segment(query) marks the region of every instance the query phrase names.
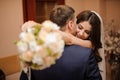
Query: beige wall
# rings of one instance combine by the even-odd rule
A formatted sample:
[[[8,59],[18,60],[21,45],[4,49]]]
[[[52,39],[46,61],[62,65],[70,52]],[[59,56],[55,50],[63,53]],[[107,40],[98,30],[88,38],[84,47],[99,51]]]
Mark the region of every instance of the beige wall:
[[[106,13],[107,14],[106,17],[107,21],[110,21],[112,18],[115,22],[115,28],[116,30],[120,30],[120,0],[107,0],[106,7],[107,8]]]
[[[18,35],[20,31],[20,27],[23,22],[23,17],[22,12],[23,14],[22,9],[22,0],[0,0],[0,58],[3,57],[10,56],[8,55],[16,54],[17,52],[16,47],[13,43],[14,40],[18,39]]]
[[[65,0],[65,4],[66,4],[73,7],[75,9],[76,13],[76,16],[80,11],[84,10],[84,0],[73,0],[75,1],[71,0]]]
[[[82,11],[85,10],[93,10],[99,12],[100,12],[100,0],[74,0],[76,1],[70,0],[65,0],[65,3],[70,6],[71,6],[75,9],[76,13],[77,14]],[[101,0],[101,1],[102,1],[103,0]]]

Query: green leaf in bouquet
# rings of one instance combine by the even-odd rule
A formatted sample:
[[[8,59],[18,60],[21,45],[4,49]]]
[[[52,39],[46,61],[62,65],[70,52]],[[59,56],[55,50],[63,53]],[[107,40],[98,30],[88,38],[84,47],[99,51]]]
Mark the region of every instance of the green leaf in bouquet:
[[[38,45],[40,45],[44,43],[44,41],[40,39],[38,39],[37,42]]]
[[[13,43],[14,44],[16,45],[18,42],[17,40],[14,40]]]
[[[46,48],[48,53],[48,56],[52,55],[52,50],[51,52],[50,48]]]
[[[35,63],[34,63],[32,64],[31,65],[31,66],[36,67],[39,65]]]
[[[35,26],[34,35],[36,35],[37,36],[42,26],[40,25],[35,25],[34,28]]]

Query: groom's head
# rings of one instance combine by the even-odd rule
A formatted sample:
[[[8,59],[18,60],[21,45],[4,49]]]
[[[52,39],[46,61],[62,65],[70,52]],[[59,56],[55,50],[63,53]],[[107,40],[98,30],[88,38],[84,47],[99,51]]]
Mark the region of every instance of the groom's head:
[[[54,7],[50,14],[50,20],[57,24],[57,25],[61,27],[59,28],[63,31],[68,32],[74,35],[76,34],[77,27],[76,26],[76,18],[74,13],[75,13],[74,9],[72,7],[65,5],[58,5]]]

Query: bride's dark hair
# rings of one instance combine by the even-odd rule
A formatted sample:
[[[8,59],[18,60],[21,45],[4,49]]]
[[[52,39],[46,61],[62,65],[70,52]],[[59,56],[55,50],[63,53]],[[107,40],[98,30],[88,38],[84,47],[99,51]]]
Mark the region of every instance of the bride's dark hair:
[[[98,62],[102,61],[102,59],[98,51],[99,48],[102,48],[101,37],[101,22],[98,16],[93,12],[89,10],[86,10],[78,14],[77,19],[77,24],[79,24],[79,23],[84,21],[88,21],[92,27],[92,30],[89,37],[88,36],[88,41],[89,39],[92,43],[95,54],[97,61]]]

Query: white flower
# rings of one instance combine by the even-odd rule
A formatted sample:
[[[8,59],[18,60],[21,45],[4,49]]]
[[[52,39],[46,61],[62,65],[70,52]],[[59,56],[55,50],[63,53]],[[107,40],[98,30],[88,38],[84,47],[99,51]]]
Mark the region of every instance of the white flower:
[[[28,32],[32,33],[34,30],[34,28],[30,29],[32,28],[28,28],[27,31]]]
[[[52,65],[50,64],[55,64],[55,59],[57,58],[54,57],[49,56],[45,57],[46,66],[49,67]]]
[[[34,28],[34,25],[38,24],[37,23],[33,21],[27,21],[29,22],[25,22],[22,26],[21,29],[23,30],[21,31],[26,31],[26,30]]]
[[[26,32],[21,32],[19,37],[20,39],[24,39],[26,35]]]
[[[33,33],[29,32],[21,32],[20,37],[21,40],[27,42],[34,40],[35,40],[35,37]]]
[[[22,53],[28,50],[28,46],[27,43],[26,43],[22,41],[21,41],[17,43],[17,46],[19,53]]]
[[[63,51],[64,45],[64,41],[63,41],[61,36],[60,35],[60,34],[53,32],[55,33],[49,33],[46,38],[45,42],[45,46],[46,46],[54,53],[52,54],[59,54],[60,55],[59,58],[61,55],[58,53],[62,53]],[[56,36],[57,36],[57,37],[56,38]],[[52,45],[52,46],[51,47],[51,45]]]
[[[32,60],[33,63],[38,65],[42,65],[44,62],[40,54],[36,53],[38,54],[35,54]]]
[[[30,41],[29,44],[30,51],[35,52],[39,51],[40,48],[39,44],[38,46],[35,40],[32,41]]]
[[[33,53],[29,51],[27,51],[23,53],[19,55],[21,56],[19,56],[22,61],[27,62],[31,62],[33,58]]]
[[[43,27],[43,29],[47,31],[48,32],[52,31],[53,30],[59,30],[61,28],[59,27],[54,23],[49,20],[47,20],[42,23]]]
[[[46,36],[45,43],[47,46],[52,43],[56,43],[57,41],[57,39],[56,34],[52,33],[50,33]]]
[[[44,41],[45,41],[47,36],[49,33],[42,29],[39,33],[39,38]]]

